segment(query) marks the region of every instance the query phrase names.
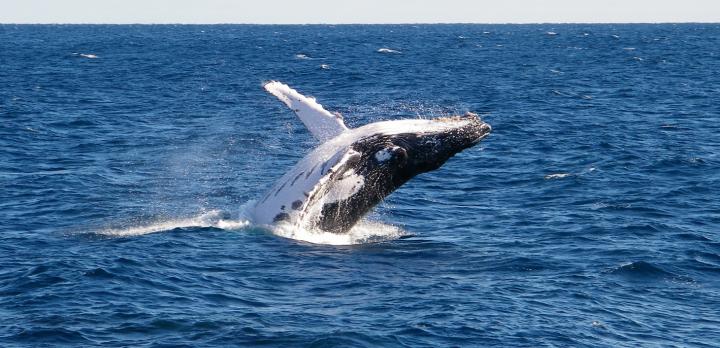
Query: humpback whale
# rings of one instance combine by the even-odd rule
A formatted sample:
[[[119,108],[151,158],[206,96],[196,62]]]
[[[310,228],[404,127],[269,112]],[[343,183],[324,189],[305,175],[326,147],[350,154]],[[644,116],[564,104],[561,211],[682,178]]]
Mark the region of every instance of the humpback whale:
[[[437,169],[458,152],[477,144],[490,133],[491,127],[473,113],[451,117],[382,121],[351,129],[347,128],[340,114],[327,111],[314,98],[305,96],[281,82],[271,81],[263,85],[265,90],[276,97],[292,110],[321,144],[310,152],[285,174],[259,199],[250,212],[254,222],[262,225],[285,224],[298,228],[336,233],[345,233],[388,195],[416,175]]]

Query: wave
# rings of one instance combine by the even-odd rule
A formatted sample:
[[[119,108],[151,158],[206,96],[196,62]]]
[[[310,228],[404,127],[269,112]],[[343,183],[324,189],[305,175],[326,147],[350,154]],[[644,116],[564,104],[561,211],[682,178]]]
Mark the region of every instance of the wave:
[[[78,53],[72,53],[72,55],[81,57],[91,59],[95,59],[99,58],[98,56],[94,54]]]
[[[664,269],[658,265],[644,261],[637,261],[623,264],[609,271],[610,274],[621,276],[631,280],[643,281],[654,280],[663,280],[681,283],[693,283],[696,281],[690,277],[673,273]]]
[[[548,180],[561,179],[569,177],[572,177],[581,176],[595,172],[598,169],[595,167],[589,167],[589,168],[576,172],[561,172],[548,174],[544,176],[544,179]]]
[[[379,53],[394,54],[398,54],[402,53],[400,51],[388,48],[381,48],[376,51]]]
[[[555,173],[553,174],[549,174],[544,177],[547,180],[557,179],[561,179],[567,177],[571,175],[570,173]]]

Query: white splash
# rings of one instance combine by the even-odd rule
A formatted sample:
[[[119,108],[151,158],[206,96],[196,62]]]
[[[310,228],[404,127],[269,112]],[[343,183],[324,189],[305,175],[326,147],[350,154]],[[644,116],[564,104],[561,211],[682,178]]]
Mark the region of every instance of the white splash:
[[[545,176],[544,178],[548,180],[557,179],[561,179],[569,176],[572,174],[566,173],[557,173],[553,174],[550,174]]]
[[[400,51],[388,48],[381,48],[376,51],[379,53],[395,54],[399,54],[401,53]]]
[[[397,239],[407,234],[399,227],[372,221],[362,220],[346,233],[340,234],[322,231],[305,230],[288,224],[279,224],[268,228],[276,235],[287,238],[316,244],[339,245],[354,245],[385,241]]]
[[[112,228],[96,231],[97,234],[118,237],[136,236],[172,230],[177,228],[200,227],[212,227],[229,230],[237,229],[248,226],[250,222],[246,220],[226,220],[221,218],[222,212],[218,210],[213,210],[194,217],[165,220],[134,226],[123,228]]]
[[[256,227],[265,229],[280,237],[317,244],[338,245],[353,245],[393,240],[408,234],[400,228],[379,222],[362,220],[349,231],[342,234],[320,231],[306,230],[285,224],[270,226],[264,226],[253,224],[250,220],[246,219],[248,207],[255,202],[251,201],[240,207],[240,218],[236,220],[223,219],[224,214],[219,210],[212,210],[193,217],[163,220],[121,228],[108,228],[93,232],[97,234],[112,237],[131,237],[170,231],[178,228],[201,227],[212,227],[230,231],[242,229],[248,227]]]

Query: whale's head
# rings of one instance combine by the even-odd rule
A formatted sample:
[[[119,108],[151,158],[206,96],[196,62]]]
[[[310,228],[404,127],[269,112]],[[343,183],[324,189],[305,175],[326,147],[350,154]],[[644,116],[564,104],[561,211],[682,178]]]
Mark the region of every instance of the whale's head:
[[[389,169],[393,169],[392,174],[401,180],[407,180],[418,174],[438,169],[450,158],[460,152],[477,144],[490,133],[491,129],[490,125],[484,122],[476,114],[468,113],[462,116],[440,118],[429,120],[427,129],[420,132],[413,132],[401,133],[388,137],[392,145],[376,153],[376,158],[382,158],[384,153],[392,153]]]
[[[450,158],[465,149],[474,146],[490,133],[492,127],[470,112],[462,116],[445,117],[428,120],[413,120],[408,122],[398,121],[393,125],[396,129],[391,132],[373,134],[355,143],[352,148],[363,155],[363,159],[359,164],[363,171],[384,178],[386,182],[377,185],[393,186],[397,187],[416,175],[438,169]]]
[[[319,222],[319,227],[327,231],[343,232],[357,222],[360,218],[392,192],[416,175],[438,169],[450,158],[462,151],[477,144],[490,133],[491,127],[474,114],[468,113],[462,116],[448,117],[426,120],[391,121],[378,126],[377,132],[371,132],[351,145],[353,152],[357,154],[354,159],[343,166],[335,176],[339,183],[351,176],[360,179],[352,182],[351,194],[324,206],[322,216]]]

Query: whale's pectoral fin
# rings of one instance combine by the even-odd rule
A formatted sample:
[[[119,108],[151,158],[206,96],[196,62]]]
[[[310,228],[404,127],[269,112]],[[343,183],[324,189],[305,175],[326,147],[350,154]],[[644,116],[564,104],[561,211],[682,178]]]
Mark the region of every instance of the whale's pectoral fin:
[[[275,96],[295,112],[295,113],[305,125],[314,137],[323,142],[333,138],[348,130],[343,121],[342,116],[338,113],[332,113],[324,109],[314,98],[304,96],[288,86],[278,81],[270,81],[263,86],[265,90]]]

